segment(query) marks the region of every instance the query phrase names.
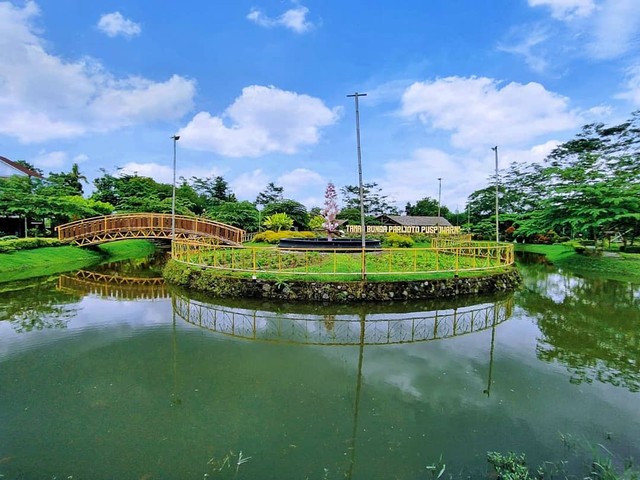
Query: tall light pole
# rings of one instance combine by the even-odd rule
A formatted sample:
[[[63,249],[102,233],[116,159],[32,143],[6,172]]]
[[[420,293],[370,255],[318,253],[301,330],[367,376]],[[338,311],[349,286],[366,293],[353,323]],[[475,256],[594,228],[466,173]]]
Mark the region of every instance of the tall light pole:
[[[439,184],[438,203],[438,222],[441,215],[441,190],[442,178],[440,177],[438,178]]]
[[[179,134],[171,137],[173,140],[173,171],[172,194],[172,215],[171,230],[172,252],[173,250],[173,242],[175,239],[175,213],[176,191],[176,148],[177,142],[180,138]]]
[[[356,128],[357,144],[358,173],[359,175],[359,197],[360,205],[361,227],[361,243],[363,250],[366,246],[365,233],[365,224],[363,192],[362,167],[361,156],[360,131],[359,120],[359,97],[368,95],[366,94],[355,92],[354,94],[347,95],[347,97],[354,97],[355,101]]]
[[[498,199],[499,191],[499,187],[498,164],[498,146],[492,147],[491,148],[495,153],[495,202],[496,224],[496,243],[499,243],[499,197]]]

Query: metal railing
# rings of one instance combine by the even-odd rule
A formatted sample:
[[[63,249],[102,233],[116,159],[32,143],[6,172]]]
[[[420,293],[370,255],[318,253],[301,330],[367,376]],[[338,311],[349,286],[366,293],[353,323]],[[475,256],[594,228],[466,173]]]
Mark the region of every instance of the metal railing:
[[[137,213],[135,214],[118,214],[84,219],[61,225],[56,228],[59,240],[63,241],[74,242],[78,245],[82,246],[129,238],[172,238],[172,215],[156,213]],[[175,215],[175,229],[176,239],[200,240],[214,242],[220,242],[240,245],[245,231],[239,228],[203,218]]]
[[[418,248],[405,249],[401,248],[390,248],[371,250],[363,249],[357,252],[346,253],[338,249],[302,249],[288,250],[275,247],[253,247],[210,245],[184,240],[176,240],[173,247],[172,258],[180,262],[201,267],[233,272],[243,272],[254,275],[262,274],[316,275],[333,276],[358,275],[366,268],[366,273],[371,275],[418,274],[444,273],[449,272],[457,275],[462,272],[499,270],[514,263],[514,248],[512,244],[461,245],[444,247]]]

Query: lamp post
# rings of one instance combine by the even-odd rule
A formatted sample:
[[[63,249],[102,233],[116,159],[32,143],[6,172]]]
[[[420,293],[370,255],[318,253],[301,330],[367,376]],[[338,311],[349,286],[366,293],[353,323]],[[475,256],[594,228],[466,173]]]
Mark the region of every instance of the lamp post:
[[[499,187],[498,164],[498,146],[494,146],[496,147],[491,147],[495,154],[495,202],[496,224],[496,243],[499,243],[499,197],[498,199],[499,191]]]
[[[172,252],[173,250],[173,242],[175,239],[175,213],[176,191],[176,148],[177,142],[180,138],[179,134],[171,137],[173,140],[173,171],[172,194],[172,213],[171,230]]]
[[[442,178],[440,177],[438,178],[439,184],[438,203],[438,223],[441,215],[441,190]]]
[[[365,254],[364,250],[366,246],[365,227],[363,192],[362,170],[360,137],[359,114],[359,97],[368,95],[366,94],[355,92],[354,94],[347,95],[347,97],[354,97],[355,101],[356,128],[357,144],[358,173],[359,175],[359,191],[361,230],[362,262],[362,275],[363,281],[366,277]]]

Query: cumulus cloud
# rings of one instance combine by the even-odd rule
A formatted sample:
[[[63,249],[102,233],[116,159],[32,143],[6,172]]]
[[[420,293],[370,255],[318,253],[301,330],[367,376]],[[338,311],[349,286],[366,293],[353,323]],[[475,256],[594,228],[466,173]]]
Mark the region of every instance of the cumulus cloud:
[[[276,183],[282,186],[285,192],[298,192],[302,190],[307,190],[311,187],[321,185],[326,182],[319,173],[308,169],[298,168],[279,177]]]
[[[401,114],[408,118],[414,118],[434,128],[453,132],[451,139],[453,145],[460,148],[471,149],[495,144],[504,145],[516,145],[532,141],[540,136],[576,128],[581,122],[580,116],[569,109],[569,102],[567,98],[546,90],[541,84],[533,82],[524,84],[514,82],[504,85],[493,79],[482,77],[448,77],[431,81],[414,83],[403,93]]]
[[[250,172],[246,172],[238,176],[230,182],[231,189],[239,199],[248,199],[252,201],[256,198],[259,193],[264,190],[270,180],[268,175],[260,169],[257,169]]]
[[[577,17],[585,17],[590,15],[596,7],[594,0],[527,0],[530,7],[544,6],[549,7],[554,18],[561,20],[570,20]]]
[[[124,17],[119,11],[102,15],[99,20],[97,26],[100,30],[108,36],[111,37],[121,36],[130,38],[134,36],[140,35],[141,31],[140,25]]]
[[[54,139],[77,137],[88,132],[103,132],[137,123],[178,119],[192,109],[195,92],[195,81],[175,75],[162,83],[138,77],[116,78],[102,67],[97,61],[87,58],[74,61],[68,61],[47,52],[45,40],[41,38],[32,23],[39,15],[39,10],[35,2],[28,2],[21,8],[4,1],[0,7],[0,73],[0,134],[11,136],[24,143],[39,142]]]
[[[330,109],[319,99],[303,94],[281,90],[273,86],[262,86],[254,85],[244,88],[241,95],[225,111],[221,116],[213,116],[207,112],[200,112],[179,132],[183,146],[191,149],[207,151],[230,157],[256,157],[275,152],[289,154],[296,153],[301,147],[318,143],[321,128],[335,123],[339,116],[339,109]]]
[[[287,28],[299,34],[307,32],[313,28],[314,24],[306,19],[309,9],[301,5],[288,10],[281,15],[275,18],[267,16],[264,12],[256,8],[252,8],[246,18],[260,26],[268,28],[279,27]]]
[[[29,159],[36,166],[43,169],[51,169],[56,170],[62,168],[65,164],[68,157],[66,152],[59,151],[45,152],[43,151],[33,158]]]

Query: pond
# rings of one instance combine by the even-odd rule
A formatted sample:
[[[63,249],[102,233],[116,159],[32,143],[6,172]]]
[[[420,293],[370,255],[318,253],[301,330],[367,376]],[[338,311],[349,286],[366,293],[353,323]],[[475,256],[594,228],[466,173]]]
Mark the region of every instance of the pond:
[[[578,277],[541,263],[521,265],[524,287],[512,295],[362,306],[291,304],[208,299],[164,285],[149,273],[156,263],[131,263],[52,278],[0,285],[0,479],[184,479],[223,478],[250,479],[431,479],[433,464],[446,464],[446,477],[483,476],[488,451],[525,452],[530,465],[570,460],[563,468],[574,474],[583,473],[583,460],[598,452],[620,460],[640,455],[640,285]],[[138,283],[121,278],[142,277]]]

